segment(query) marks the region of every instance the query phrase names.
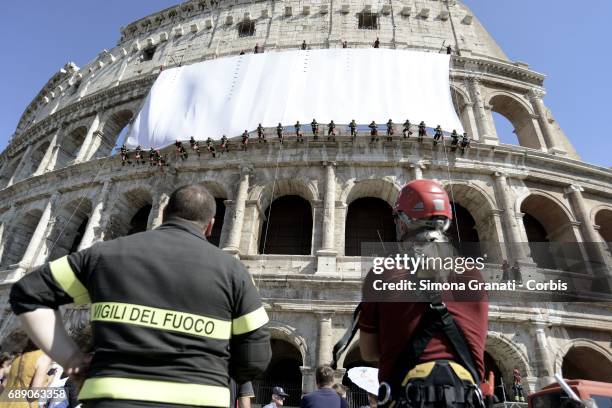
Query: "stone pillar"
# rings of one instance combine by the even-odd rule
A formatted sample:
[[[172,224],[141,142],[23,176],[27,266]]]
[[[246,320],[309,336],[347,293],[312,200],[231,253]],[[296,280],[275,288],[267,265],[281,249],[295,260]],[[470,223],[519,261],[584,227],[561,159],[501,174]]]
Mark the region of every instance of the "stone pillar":
[[[32,236],[25,252],[21,260],[17,269],[11,278],[18,279],[30,268],[38,265],[40,261],[39,256],[41,247],[45,241],[45,236],[48,232],[48,227],[52,217],[52,212],[56,202],[60,195],[60,194],[56,192],[50,198],[40,218],[36,228]]]
[[[545,140],[548,153],[561,154],[566,154],[565,150],[557,146],[555,134],[554,130],[548,120],[545,106],[542,99],[545,94],[543,90],[537,88],[533,88],[528,95],[531,103],[538,117],[538,122]]]
[[[110,180],[106,180],[104,183],[98,196],[98,201],[93,209],[87,224],[84,234],[78,247],[78,251],[88,248],[99,239],[101,222],[103,213],[106,207],[106,203],[110,187]]]
[[[54,154],[57,145],[58,133],[56,132],[53,136],[47,149],[42,159],[33,175],[36,176],[43,174],[49,170],[49,165]]]
[[[244,220],[245,210],[249,187],[249,181],[252,170],[252,167],[248,166],[244,166],[240,168],[240,180],[237,191],[236,196],[232,220],[231,226],[227,240],[227,245],[222,249],[228,252],[235,254],[239,254],[240,248],[241,234]]]
[[[23,154],[19,163],[9,180],[6,187],[9,187],[21,179],[21,174],[25,165],[25,164],[29,162],[32,148],[32,145],[28,145],[28,146]]]
[[[87,161],[91,159],[94,155],[97,150],[102,146],[104,133],[103,132],[99,130],[95,130],[92,136],[92,140],[88,150],[83,158],[83,161]]]
[[[470,129],[465,129],[466,132],[470,131],[473,133],[468,135],[471,139],[478,142],[481,140],[478,131],[478,127],[476,119],[474,113],[474,103],[466,103],[463,108],[466,111],[467,119]]]
[[[169,195],[165,192],[159,192],[156,198],[153,199],[152,207],[148,218],[147,227],[148,230],[156,228],[162,224],[163,220],[163,211],[168,203],[169,199]]]
[[[316,389],[315,380],[315,373],[313,368],[308,366],[300,366],[300,370],[302,375],[302,392],[307,393],[314,391]]]
[[[414,180],[422,179],[423,177],[423,171],[422,173],[423,168],[421,164],[422,163],[416,162],[418,163],[411,164],[410,167],[411,168],[413,173],[412,175]]]
[[[13,221],[14,217],[16,213],[16,208],[13,204],[2,216],[0,222],[0,262],[1,262],[5,248],[8,232],[9,226]]]
[[[514,204],[508,190],[506,175],[496,171],[493,176],[495,183],[495,190],[498,196],[499,203],[498,207],[504,209],[503,214],[503,218],[505,226],[505,231],[506,241],[510,250],[510,255],[516,260],[532,263],[531,259],[527,257],[525,249],[527,243],[522,240],[521,228],[524,230],[524,226],[518,222],[514,208]]]
[[[324,162],[322,163],[325,168],[326,187],[324,201],[324,211],[322,223],[323,234],[322,241],[322,251],[317,252],[320,254],[333,255],[337,253],[334,246],[335,216],[336,186],[335,163],[333,162]]]
[[[96,113],[95,117],[88,130],[82,145],[77,154],[76,158],[73,162],[77,163],[81,162],[85,160],[92,144],[93,140],[94,133],[97,129],[99,125],[100,121],[99,114]]]
[[[45,171],[53,171],[56,167],[59,155],[59,153],[61,149],[61,145],[58,143],[53,147],[49,161],[47,164]]]
[[[331,363],[332,359],[333,338],[332,317],[330,313],[317,313],[318,321],[318,335],[317,366],[325,365]]]
[[[470,89],[474,103],[474,113],[478,130],[479,137],[479,141],[484,143],[497,144],[500,142],[492,128],[489,114],[487,111],[483,97],[479,78],[475,77],[469,77],[468,81],[470,85]]]
[[[550,346],[547,339],[545,323],[536,321],[535,326],[532,330],[533,337],[535,341],[535,351],[536,359],[535,363],[540,379],[540,388],[555,381],[553,376],[554,374],[553,358]]]

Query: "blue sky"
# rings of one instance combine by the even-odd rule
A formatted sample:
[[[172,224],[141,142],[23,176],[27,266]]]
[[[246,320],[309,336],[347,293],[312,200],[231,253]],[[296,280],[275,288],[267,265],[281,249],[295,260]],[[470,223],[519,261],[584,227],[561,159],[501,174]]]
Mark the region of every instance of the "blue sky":
[[[612,5],[611,0],[591,0],[585,6],[554,0],[463,0],[472,10],[510,58],[528,63],[531,68],[548,76],[545,85],[548,94],[544,99],[579,153],[585,161],[607,167],[612,165],[612,127],[606,119],[612,115],[612,75],[612,52],[610,48]],[[0,37],[3,41],[0,75],[0,149],[4,149],[23,111],[52,75],[68,61],[74,61],[81,67],[105,48],[112,48],[120,37],[119,28],[143,16],[179,3],[175,0],[107,0],[96,2],[69,0],[56,1],[33,0],[18,2],[3,2],[0,6]],[[511,126],[502,119],[497,122],[502,141],[512,142]]]

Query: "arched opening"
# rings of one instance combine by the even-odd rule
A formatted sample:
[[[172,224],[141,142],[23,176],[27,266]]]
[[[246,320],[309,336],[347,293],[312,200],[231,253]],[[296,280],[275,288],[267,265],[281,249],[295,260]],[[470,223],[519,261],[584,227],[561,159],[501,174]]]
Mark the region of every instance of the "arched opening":
[[[270,398],[272,394],[272,388],[276,386],[282,387],[289,396],[285,401],[285,406],[299,407],[302,391],[302,376],[300,368],[303,364],[301,353],[298,349],[285,340],[272,338],[270,342],[271,343],[272,357],[269,365],[261,377],[254,380],[253,385],[256,397],[254,403],[264,405],[270,403]]]
[[[3,172],[0,178],[0,187],[1,185],[3,189],[5,187],[9,184],[8,183],[13,176],[19,164],[21,157],[22,156],[17,156],[10,160],[10,161]]]
[[[562,372],[563,378],[572,379],[579,379],[604,382],[612,382],[612,363],[608,357],[589,347],[580,346],[573,347],[568,351],[563,360],[562,367]]]
[[[612,210],[604,209],[597,212],[595,216],[595,224],[599,227],[598,231],[603,240],[603,241],[607,243],[608,247],[612,249]]]
[[[49,260],[53,260],[76,251],[82,239],[92,211],[92,205],[90,200],[86,199],[76,199],[65,206],[60,210],[48,241],[50,253]]]
[[[42,211],[35,209],[37,210],[32,210],[20,217],[11,229],[10,234],[7,235],[7,239],[1,263],[3,267],[15,264],[21,261],[30,242],[42,215]]]
[[[115,206],[114,211],[110,219],[109,228],[104,238],[106,240],[112,239],[144,231],[147,229],[148,218],[152,207],[152,198],[149,192],[141,188],[137,188],[121,195],[115,202]]]
[[[492,112],[497,113],[507,119],[511,125],[520,145],[526,147],[536,149],[542,149],[537,136],[537,132],[533,121],[532,116],[525,106],[515,99],[506,95],[495,95],[489,102]],[[500,130],[502,135],[508,133],[506,123],[500,123]],[[496,121],[496,129],[498,123]],[[498,135],[501,133],[498,130]]]
[[[532,194],[521,203],[521,212],[524,213],[523,222],[528,241],[532,259],[541,268],[568,270],[585,273],[584,261],[577,245],[567,244],[575,241],[575,237],[568,217],[558,204],[549,198],[536,194]]]
[[[41,144],[32,154],[30,162],[30,169],[26,174],[30,175],[34,173],[38,168],[44,157],[50,145],[50,141],[48,141]]]
[[[447,233],[450,243],[453,245],[460,255],[468,257],[477,257],[481,255],[479,244],[480,241],[478,233],[476,229],[476,222],[469,211],[458,203],[451,202],[451,206],[453,215],[453,219]]]
[[[468,105],[462,93],[457,91],[454,87],[451,87],[451,96],[454,108],[462,124],[465,131],[470,137],[474,137],[474,129],[472,129],[470,120],[469,111],[472,107]]]
[[[385,201],[379,198],[369,197],[363,197],[355,200],[350,203],[348,207],[345,226],[345,256],[361,256],[362,252],[362,244],[367,243],[374,243],[372,250],[380,242],[396,242],[395,225],[393,219],[392,210],[391,206]]]
[[[263,223],[260,236],[259,245],[259,254],[265,254],[310,255],[312,246],[312,209],[310,203],[302,197],[295,195],[287,195],[275,199],[266,210],[264,214],[268,217]]]
[[[516,145],[520,145],[520,143],[513,125],[506,117],[501,114],[496,112],[492,112],[493,121],[495,126],[496,130],[500,143],[505,144]]]
[[[485,351],[484,358],[485,373],[484,378],[485,381],[489,382],[490,374],[492,371],[493,375],[493,384],[495,396],[496,396],[499,402],[504,401],[504,394],[506,395],[506,399],[510,400],[508,397],[507,390],[504,390],[502,386],[502,373],[496,361],[493,357],[489,352]]]
[[[350,407],[359,407],[368,406],[368,399],[367,392],[351,381],[348,375],[349,370],[356,367],[376,367],[376,365],[365,361],[361,356],[360,348],[358,342],[347,352],[343,365],[346,371],[341,383],[347,387],[347,402]]]
[[[107,156],[112,153],[115,146],[120,145],[125,138],[126,133],[128,129],[128,125],[134,114],[129,110],[122,110],[109,117],[102,129],[102,136],[99,147],[97,149],[93,157],[98,158]]]
[[[226,209],[225,204],[225,198],[215,198],[216,208],[215,221],[211,235],[209,238],[209,242],[218,247],[220,246],[222,230],[223,228],[225,213]]]
[[[75,129],[65,136],[61,144],[61,147],[58,155],[56,167],[60,168],[66,166],[75,160],[84,141],[87,133],[87,129],[84,125]]]

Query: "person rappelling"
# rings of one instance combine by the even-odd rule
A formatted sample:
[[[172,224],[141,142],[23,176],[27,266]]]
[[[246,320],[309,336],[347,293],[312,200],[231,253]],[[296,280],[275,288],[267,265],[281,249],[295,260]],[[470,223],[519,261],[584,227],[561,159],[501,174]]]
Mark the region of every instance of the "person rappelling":
[[[280,143],[283,144],[283,133],[284,129],[281,123],[279,122],[277,127],[276,128],[277,136],[279,140]]]
[[[392,136],[394,135],[394,125],[391,118],[389,120],[386,124],[386,139],[387,141],[391,141],[393,140]]]
[[[303,133],[301,130],[301,126],[302,126],[298,120],[294,126],[296,134],[297,142],[302,142],[304,141],[303,137]]]
[[[249,139],[249,135],[248,130],[245,129],[244,133],[243,131],[241,142],[243,150],[247,150],[248,143]]]
[[[120,149],[120,154],[122,166],[124,166],[127,164],[131,164],[131,162],[129,159],[129,149],[125,146],[127,145],[123,144]]]
[[[433,142],[434,146],[443,138],[443,133],[442,129],[440,125],[439,125],[433,130],[435,131],[433,139],[435,141]]]
[[[265,143],[267,143],[263,126],[259,123],[257,128],[258,142],[259,143],[261,143],[263,141]]]
[[[453,130],[450,136],[452,140],[451,143],[451,151],[456,151],[458,146],[459,140],[459,136],[456,130]]]
[[[206,146],[207,150],[211,153],[213,158],[217,157],[216,156],[216,150],[214,146],[213,140],[209,137],[206,141]]]
[[[410,120],[406,120],[403,125],[403,129],[402,134],[403,132],[403,138],[406,139],[408,138],[413,134],[411,130],[410,131],[411,125]]]
[[[196,139],[192,136],[191,135],[190,142],[190,146],[193,151],[197,153],[198,157],[200,157],[200,149],[199,142],[195,140]]]
[[[376,142],[379,140],[378,137],[378,130],[377,125],[374,120],[367,126],[370,128],[371,138],[371,143]]]
[[[150,166],[155,166],[156,164],[155,160],[156,156],[156,152],[154,148],[152,146],[149,150],[149,162]]]
[[[419,125],[418,126],[418,141],[421,142],[423,141],[423,138],[427,136],[426,127],[426,125],[424,121],[421,121]]]
[[[176,140],[175,143],[176,152],[183,161],[187,159],[188,158],[188,154],[181,141]]]
[[[332,140],[335,141],[336,131],[336,126],[333,120],[332,119],[328,125],[328,132],[327,137],[328,135],[328,141]]]
[[[222,154],[227,152],[229,151],[228,138],[225,136],[227,135],[222,135],[222,137],[220,141],[220,146],[221,152]]]
[[[464,133],[460,144],[461,152],[463,154],[464,154],[466,149],[470,147],[470,140],[467,133]]]
[[[352,139],[355,140],[357,133],[357,125],[355,120],[353,118],[349,124],[350,134]]]
[[[319,125],[317,121],[313,117],[313,121],[311,123],[311,127],[313,135],[313,139],[316,140],[318,140],[319,130]]]

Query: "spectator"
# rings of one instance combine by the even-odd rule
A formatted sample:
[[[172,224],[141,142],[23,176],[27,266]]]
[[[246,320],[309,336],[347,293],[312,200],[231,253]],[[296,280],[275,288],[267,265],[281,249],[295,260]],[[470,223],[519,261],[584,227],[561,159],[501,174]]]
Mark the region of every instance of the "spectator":
[[[285,398],[289,396],[289,395],[284,392],[283,388],[279,386],[275,386],[272,390],[272,398],[271,396],[272,401],[268,404],[263,407],[264,408],[277,408],[283,406]]]
[[[324,366],[321,366],[316,369],[315,377],[318,390],[303,396],[300,405],[301,408],[318,408],[322,407],[329,408],[348,408],[347,402],[337,394],[332,387],[334,380],[334,370],[328,365]]]
[[[345,39],[342,43],[342,48],[348,48],[348,44],[346,40]]]
[[[302,51],[303,50],[306,50],[307,48],[307,44],[305,40],[304,40],[301,46]]]
[[[252,384],[250,381],[244,383],[238,386],[233,379],[230,381],[231,403],[230,408],[251,408],[251,398],[254,398],[255,396]]]
[[[340,397],[346,399],[347,387],[339,383],[335,383],[332,387]]]
[[[377,37],[374,43],[373,47],[375,48],[379,48],[380,44],[379,38]]]

